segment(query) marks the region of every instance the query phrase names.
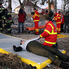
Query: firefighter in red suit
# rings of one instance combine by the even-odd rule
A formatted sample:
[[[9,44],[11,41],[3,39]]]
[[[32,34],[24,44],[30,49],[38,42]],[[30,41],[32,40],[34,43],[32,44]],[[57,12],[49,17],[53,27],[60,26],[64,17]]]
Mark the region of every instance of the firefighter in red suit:
[[[43,45],[53,47],[57,47],[56,43],[57,41],[57,31],[55,26],[52,22],[51,20],[50,22],[50,18],[46,18],[45,23],[46,23],[46,27],[44,31],[40,36],[40,38],[44,37],[45,39],[44,43],[43,44]]]
[[[61,15],[61,32],[63,32],[63,28],[64,22],[64,16],[62,12]]]
[[[35,25],[35,29],[36,33],[34,34],[39,34],[38,24],[39,22],[39,12],[35,9],[37,8],[34,8],[34,12],[35,12],[32,18],[33,18]]]
[[[54,19],[56,22],[57,27],[56,30],[57,28],[57,33],[60,34],[61,26],[61,15],[58,13],[54,12]]]

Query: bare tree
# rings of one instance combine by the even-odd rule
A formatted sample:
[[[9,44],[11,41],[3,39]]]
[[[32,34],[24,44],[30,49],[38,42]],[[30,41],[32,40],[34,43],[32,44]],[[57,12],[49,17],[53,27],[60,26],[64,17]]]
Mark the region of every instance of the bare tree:
[[[9,6],[7,5],[8,1],[9,0],[5,0],[3,1],[4,5],[5,6]]]
[[[9,5],[8,6],[9,12],[12,12],[11,1],[12,0],[8,0]]]
[[[34,9],[37,5],[37,2],[40,0],[30,0],[35,3],[33,3],[33,7]]]
[[[57,0],[55,0],[54,3],[54,11],[57,12]]]
[[[48,14],[50,12],[51,8],[51,4],[54,4],[54,0],[42,0],[41,6],[42,4],[43,6],[45,2],[48,3]]]
[[[22,0],[19,0],[19,2],[22,8],[24,8],[24,7],[26,0],[23,0],[22,4],[21,1]]]
[[[23,1],[22,3],[21,0],[19,0],[19,2],[22,8],[24,8],[25,4],[26,1],[32,1],[33,3],[33,8],[35,8],[37,3],[39,0],[24,0]]]
[[[44,5],[45,2],[48,3],[48,8],[49,6],[48,12],[50,12],[51,8],[51,4],[55,2],[52,0],[40,0],[42,1],[41,4],[42,5]],[[22,0],[19,0],[19,2],[22,8],[24,7],[26,1],[30,1],[28,0],[23,0],[22,4],[21,1]],[[41,1],[39,0],[29,0],[35,3],[33,3],[33,8],[35,8],[37,4],[38,1]]]
[[[64,1],[63,12],[65,13],[66,4],[69,8],[69,0],[63,0]]]
[[[9,12],[13,12],[12,11],[11,3],[12,5],[11,0],[2,0],[2,1],[4,5],[5,7],[6,5],[5,9],[6,8],[8,7],[9,11]],[[8,5],[7,4],[8,2]]]
[[[48,0],[48,14],[50,12],[51,8],[50,0]]]

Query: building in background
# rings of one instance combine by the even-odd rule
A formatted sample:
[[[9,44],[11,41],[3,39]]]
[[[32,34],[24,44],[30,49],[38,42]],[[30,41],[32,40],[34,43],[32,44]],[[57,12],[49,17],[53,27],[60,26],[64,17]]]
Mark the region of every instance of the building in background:
[[[31,14],[31,12],[35,12],[33,10],[33,3],[30,1],[26,1],[25,4],[24,8],[25,6],[25,10],[26,14]],[[19,7],[16,7],[14,11],[16,15],[17,13],[18,15],[19,10],[21,6],[17,6]],[[36,5],[36,10],[37,8],[40,13],[41,11],[41,9],[37,6]]]
[[[51,5],[51,10],[54,11],[54,4]],[[61,11],[62,9],[61,8],[57,8],[57,12]],[[44,8],[47,10],[48,10],[48,7]]]
[[[47,15],[48,13],[48,7],[44,8],[46,9],[42,9],[42,15]],[[54,11],[54,4],[51,5],[51,10]]]

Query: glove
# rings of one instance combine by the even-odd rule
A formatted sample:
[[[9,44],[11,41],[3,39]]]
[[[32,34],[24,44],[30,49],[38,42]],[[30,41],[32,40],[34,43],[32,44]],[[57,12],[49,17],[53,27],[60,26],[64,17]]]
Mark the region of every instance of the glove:
[[[37,39],[40,40],[40,37]]]
[[[37,37],[36,41],[39,42],[40,42],[40,37]]]
[[[32,20],[33,20],[32,16],[31,19]]]

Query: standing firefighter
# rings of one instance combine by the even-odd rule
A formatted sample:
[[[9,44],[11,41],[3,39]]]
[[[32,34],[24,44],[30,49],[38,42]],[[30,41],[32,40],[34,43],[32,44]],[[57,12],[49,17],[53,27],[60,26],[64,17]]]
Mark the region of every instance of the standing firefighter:
[[[6,22],[5,28],[7,29],[7,33],[11,33],[11,27],[12,21],[11,12],[10,14],[6,8],[5,10],[5,15],[6,19],[5,24]]]
[[[36,34],[38,35],[39,33],[38,25],[39,21],[39,12],[35,9],[37,8],[34,8],[34,12],[35,12],[34,16],[32,17],[34,21],[35,25]]]
[[[56,22],[57,26],[56,30],[57,28],[57,33],[60,34],[61,26],[61,15],[58,13],[54,12],[54,19]]]
[[[0,32],[3,32],[3,24],[2,23],[3,19],[5,19],[4,15],[5,13],[5,9],[2,5],[2,3],[0,3]]]

